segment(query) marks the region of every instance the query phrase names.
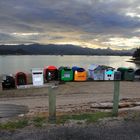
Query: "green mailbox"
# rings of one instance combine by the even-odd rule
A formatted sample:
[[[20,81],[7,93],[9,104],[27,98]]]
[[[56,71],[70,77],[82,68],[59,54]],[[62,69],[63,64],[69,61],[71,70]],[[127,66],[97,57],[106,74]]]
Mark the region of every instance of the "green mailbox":
[[[68,67],[60,67],[59,70],[59,80],[62,81],[72,81],[73,79],[73,70]]]
[[[134,79],[134,69],[130,68],[128,69],[127,69],[124,75],[126,81],[133,81]]]
[[[120,67],[116,70],[121,72],[121,80],[125,80],[125,76],[124,76],[126,71],[129,69],[125,67]]]
[[[130,68],[122,67],[121,67],[116,70],[121,72],[121,80],[132,81],[134,80],[134,69]]]
[[[140,69],[137,69],[134,74],[134,78],[135,80],[140,81]]]

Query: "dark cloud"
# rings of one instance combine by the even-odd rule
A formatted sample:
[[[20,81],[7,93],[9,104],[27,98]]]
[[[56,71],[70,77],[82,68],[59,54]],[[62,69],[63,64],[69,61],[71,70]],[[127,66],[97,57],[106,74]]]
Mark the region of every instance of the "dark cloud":
[[[63,32],[67,33],[70,31],[76,30],[79,32],[79,39],[88,40],[96,38],[100,38],[100,41],[104,41],[106,37],[120,36],[118,37],[130,37],[137,36],[139,32],[135,31],[140,29],[140,20],[139,16],[130,16],[126,13],[135,13],[136,15],[140,15],[140,8],[139,0],[129,0],[125,1],[119,0],[60,0],[62,1],[54,0],[37,0],[39,1],[31,0],[5,0],[0,2],[0,32],[5,34],[16,32],[36,32],[40,33],[40,37],[34,39],[38,40],[42,37],[42,33],[46,33],[46,37],[58,40],[64,38],[64,36],[52,36],[51,38],[49,34],[47,37],[47,33]],[[4,38],[0,38],[1,42]],[[85,35],[80,34],[81,33],[85,33]],[[7,40],[10,39],[8,35]],[[44,34],[43,37],[44,39]],[[21,38],[24,39],[26,38]]]

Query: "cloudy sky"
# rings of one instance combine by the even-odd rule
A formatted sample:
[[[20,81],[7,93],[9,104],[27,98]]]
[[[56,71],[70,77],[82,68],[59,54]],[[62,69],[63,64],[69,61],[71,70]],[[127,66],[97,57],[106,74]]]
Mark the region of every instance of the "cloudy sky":
[[[80,45],[84,47],[101,48],[111,47],[113,49],[127,49],[136,47],[140,46],[140,0],[0,0],[0,44],[4,44],[35,43],[50,44],[48,43],[61,44],[69,44]]]

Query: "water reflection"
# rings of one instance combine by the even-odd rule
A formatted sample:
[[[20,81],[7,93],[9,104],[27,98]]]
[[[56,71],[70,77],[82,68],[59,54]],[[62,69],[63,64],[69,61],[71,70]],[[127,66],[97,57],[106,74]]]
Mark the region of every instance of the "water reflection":
[[[90,64],[94,64],[107,65],[117,68],[123,66],[125,67],[140,68],[140,65],[128,62],[126,61],[130,60],[131,57],[129,56],[50,56],[40,55],[34,56],[36,55],[28,56],[30,55],[26,55],[22,56],[4,56],[6,57],[0,56],[0,74],[5,74],[14,73],[19,71],[30,72],[31,70],[31,68],[42,68],[49,65],[55,65],[56,67],[65,66],[78,66],[83,67],[86,69],[88,68]]]

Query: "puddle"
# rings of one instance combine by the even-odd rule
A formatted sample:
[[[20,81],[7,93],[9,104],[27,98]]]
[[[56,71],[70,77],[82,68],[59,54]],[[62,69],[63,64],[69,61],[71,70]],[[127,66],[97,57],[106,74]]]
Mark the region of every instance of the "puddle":
[[[20,105],[8,104],[0,104],[0,118],[5,118],[18,116],[18,115],[27,113],[29,111],[27,106]]]

